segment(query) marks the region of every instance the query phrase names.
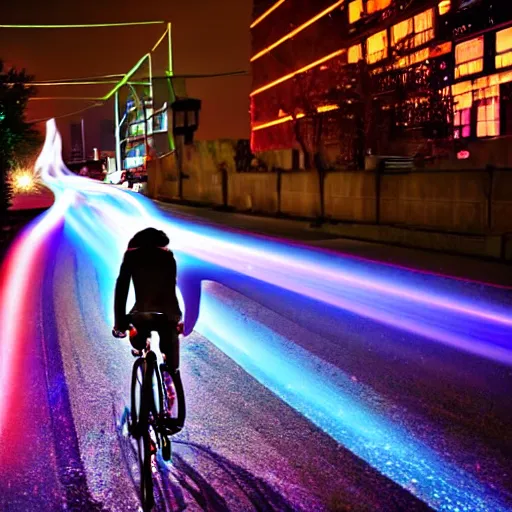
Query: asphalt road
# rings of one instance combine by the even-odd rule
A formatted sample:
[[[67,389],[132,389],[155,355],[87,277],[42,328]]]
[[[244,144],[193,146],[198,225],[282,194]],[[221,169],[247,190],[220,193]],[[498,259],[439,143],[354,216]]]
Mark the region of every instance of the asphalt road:
[[[232,272],[212,271],[204,275],[199,328],[182,343],[182,368],[189,412],[186,429],[176,438],[173,465],[159,460],[155,470],[157,511],[185,510],[284,511],[410,511],[430,509],[413,495],[429,496],[432,507],[441,510],[512,510],[511,367],[363,317],[278,286]],[[120,420],[128,401],[132,359],[126,342],[111,339],[104,303],[104,261],[94,259],[67,231],[58,230],[47,242],[31,279],[31,297],[27,297],[23,319],[27,332],[13,379],[16,383],[0,439],[0,510],[8,512],[73,510],[134,511],[138,508],[136,456],[132,442],[124,434]],[[444,280],[441,284],[448,288],[461,287],[468,295],[484,295],[492,303],[510,301],[509,291]],[[387,462],[383,462],[379,444],[384,431],[389,438]],[[222,333],[229,333],[230,344],[222,343]],[[196,219],[197,223],[207,225],[212,221]],[[341,409],[333,417],[333,403]],[[418,482],[419,475],[432,483]]]

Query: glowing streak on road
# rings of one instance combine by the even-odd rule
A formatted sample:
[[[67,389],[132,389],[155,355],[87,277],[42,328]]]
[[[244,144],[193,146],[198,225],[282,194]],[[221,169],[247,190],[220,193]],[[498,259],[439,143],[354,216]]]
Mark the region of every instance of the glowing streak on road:
[[[477,300],[469,301],[453,293],[421,292],[404,273],[402,282],[386,280],[374,263],[364,271],[348,259],[336,264],[312,252],[289,246],[165,217],[150,201],[138,195],[72,175],[65,169],[61,156],[61,141],[54,124],[50,122],[44,149],[37,165],[42,177],[55,193],[56,204],[50,213],[59,221],[65,213],[67,227],[73,232],[77,251],[89,251],[100,275],[100,292],[109,299],[105,302],[106,316],[111,319],[110,305],[113,285],[122,253],[128,240],[137,229],[150,225],[166,229],[178,253],[197,258],[210,266],[223,267],[403,329],[511,364],[510,348],[511,318],[507,313]],[[203,303],[198,328],[244,368],[321,428],[375,468],[439,510],[456,510],[501,511],[506,509],[492,492],[468,474],[446,462],[429,448],[415,441],[412,435],[375,412],[358,395],[342,393],[336,381],[308,362],[308,355],[300,354],[299,348],[283,349],[287,342],[269,329],[244,320],[246,343],[242,348],[238,329],[223,330],[216,320],[221,316],[234,324],[240,319],[207,292]],[[21,245],[17,255],[25,263],[8,289],[17,308],[8,310],[12,320],[21,306],[22,299],[14,288],[16,282],[26,286],[28,271],[37,262],[29,243]],[[56,221],[43,223],[36,240],[40,243]],[[7,353],[4,339],[1,347],[10,358],[16,349],[16,342]],[[7,333],[16,340],[15,326],[12,322]],[[5,361],[2,365],[2,383],[6,366]]]
[[[31,336],[31,332],[26,332],[28,322],[24,321],[27,317],[23,312],[28,300],[34,294],[32,277],[48,236],[64,219],[65,212],[73,202],[74,194],[70,189],[53,208],[39,220],[25,230],[12,247],[2,267],[2,280],[0,292],[0,381],[2,385],[3,391],[0,401],[0,439],[2,434],[6,412],[9,406],[9,393],[14,391],[12,384],[11,377],[17,364],[26,364],[18,358],[23,354],[22,341],[25,336]]]

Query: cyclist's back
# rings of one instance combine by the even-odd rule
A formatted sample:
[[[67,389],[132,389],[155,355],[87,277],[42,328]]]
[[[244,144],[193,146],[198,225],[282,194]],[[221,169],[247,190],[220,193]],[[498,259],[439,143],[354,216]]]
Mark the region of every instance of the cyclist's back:
[[[115,290],[115,325],[112,333],[117,336],[128,329],[130,322],[135,326],[137,332],[129,337],[136,356],[141,354],[152,331],[156,331],[160,339],[160,350],[164,358],[162,373],[169,394],[171,378],[174,383],[178,396],[178,416],[175,431],[182,428],[185,418],[185,402],[179,367],[179,348],[178,325],[181,318],[181,313],[176,295],[176,263],[172,252],[166,248],[170,241],[164,233],[153,228],[148,228],[136,234],[130,242],[124,256]],[[126,303],[131,279],[134,284],[136,301],[128,316],[126,314]],[[168,408],[173,398],[168,395]]]
[[[170,241],[164,233],[153,228],[149,228],[136,234],[130,242],[122,263],[119,276],[117,280],[115,294],[115,318],[116,326],[122,330],[126,328],[126,303],[131,279],[133,279],[136,299],[132,312],[159,312],[165,314],[170,322],[179,322],[181,314],[176,295],[176,263],[172,252],[165,248]]]

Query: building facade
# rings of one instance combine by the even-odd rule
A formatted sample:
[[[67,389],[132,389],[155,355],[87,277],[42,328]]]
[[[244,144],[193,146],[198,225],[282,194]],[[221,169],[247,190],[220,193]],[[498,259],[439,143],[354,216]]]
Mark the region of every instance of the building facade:
[[[252,36],[251,148],[256,153],[297,148],[312,156],[329,148],[343,160],[361,164],[365,154],[429,155],[443,147],[460,148],[467,142],[512,135],[512,18],[509,1],[489,0],[254,0]]]

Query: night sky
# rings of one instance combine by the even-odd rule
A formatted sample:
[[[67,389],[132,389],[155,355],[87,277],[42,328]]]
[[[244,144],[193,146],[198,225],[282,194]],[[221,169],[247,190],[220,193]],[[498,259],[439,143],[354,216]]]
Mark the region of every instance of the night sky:
[[[128,0],[90,0],[86,2],[73,2],[69,0],[50,0],[46,2],[27,0],[21,2],[5,2],[2,6],[2,24],[67,24],[159,20],[172,21],[173,31],[174,72],[179,75],[249,70],[251,0],[170,0],[163,2]],[[44,30],[40,29],[0,29],[0,59],[19,68],[24,67],[39,80],[80,77],[127,72],[156,42],[165,29],[164,24],[142,27]],[[229,138],[247,138],[249,134],[249,99],[250,77],[239,77],[196,79],[187,81],[188,94],[203,100],[201,123],[197,138],[204,139]],[[111,101],[105,106],[58,122],[67,146],[69,138],[69,122],[78,120],[84,115],[86,126],[86,144],[90,152],[93,146],[99,146],[99,120],[113,118],[113,105]],[[27,116],[29,120],[58,115],[79,110],[88,104],[81,102],[39,102],[32,102]],[[108,87],[88,86],[48,87],[39,89],[39,96],[99,96],[108,91]]]

